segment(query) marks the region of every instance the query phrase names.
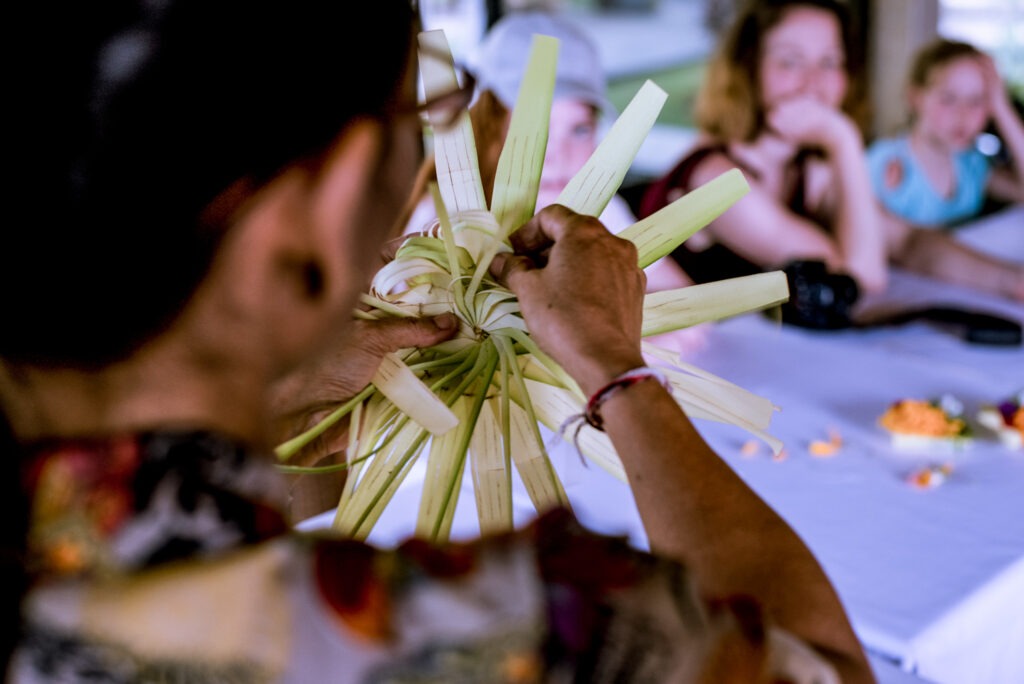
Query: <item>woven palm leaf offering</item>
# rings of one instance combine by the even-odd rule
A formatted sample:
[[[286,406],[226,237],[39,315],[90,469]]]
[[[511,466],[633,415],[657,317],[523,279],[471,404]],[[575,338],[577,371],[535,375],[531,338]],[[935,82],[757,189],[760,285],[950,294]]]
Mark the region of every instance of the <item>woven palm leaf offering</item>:
[[[391,263],[378,272],[357,316],[376,319],[456,313],[461,323],[457,337],[432,347],[387,354],[371,384],[313,428],[277,448],[282,467],[293,472],[307,470],[288,467],[287,460],[339,419],[348,418],[347,479],[332,525],[338,532],[365,539],[418,458],[428,459],[415,534],[433,541],[447,540],[468,459],[482,534],[513,528],[512,483],[515,469],[538,512],[555,506],[572,507],[547,454],[540,424],[556,432],[582,413],[587,400],[573,379],[535,345],[524,322],[515,296],[491,277],[487,267],[496,253],[511,250],[507,236],[534,215],[554,87],[558,40],[536,34],[499,163],[490,207],[485,202],[469,113],[431,131],[438,181],[432,189],[440,227],[428,234],[408,236]],[[642,330],[645,337],[776,305],[789,298],[784,273],[774,272],[646,295]],[[565,189],[558,202],[580,213],[598,217],[619,186],[666,99],[666,93],[649,80],[616,120],[586,165]],[[673,395],[691,417],[734,424],[765,441],[778,452],[782,445],[766,431],[775,406],[767,400],[677,359],[677,355],[644,342],[647,358],[667,375]],[[619,234],[637,244],[641,268],[666,255],[746,193],[749,187],[739,170],[731,170]],[[420,33],[420,68],[424,99],[455,90],[459,82],[444,31],[434,30]],[[584,425],[573,436],[581,455],[625,481],[625,474],[614,447],[604,433]]]

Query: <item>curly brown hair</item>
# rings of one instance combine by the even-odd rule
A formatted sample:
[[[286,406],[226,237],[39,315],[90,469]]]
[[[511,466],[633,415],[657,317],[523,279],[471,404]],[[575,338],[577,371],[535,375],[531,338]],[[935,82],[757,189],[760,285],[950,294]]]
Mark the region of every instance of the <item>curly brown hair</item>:
[[[865,75],[864,43],[854,14],[844,0],[748,0],[743,5],[724,35],[710,61],[696,101],[695,119],[701,130],[719,139],[746,141],[752,140],[763,129],[765,113],[760,103],[758,69],[763,49],[763,41],[768,32],[783,20],[788,11],[796,7],[810,7],[824,10],[833,14],[838,24],[845,53],[845,62],[849,85],[841,109],[853,119],[865,134],[869,129],[870,106]]]

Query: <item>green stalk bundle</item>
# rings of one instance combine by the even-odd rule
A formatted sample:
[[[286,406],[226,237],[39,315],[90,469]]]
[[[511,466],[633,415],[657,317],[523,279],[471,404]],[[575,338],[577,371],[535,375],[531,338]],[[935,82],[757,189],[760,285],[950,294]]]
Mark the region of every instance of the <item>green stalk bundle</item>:
[[[426,455],[426,473],[415,534],[437,542],[448,538],[463,476],[470,469],[482,533],[512,529],[512,470],[518,473],[537,511],[570,504],[544,446],[539,424],[556,431],[587,402],[577,384],[533,342],[515,296],[490,276],[487,268],[495,254],[511,249],[507,236],[534,214],[546,142],[559,41],[537,35],[497,169],[491,206],[487,207],[481,183],[473,131],[466,110],[455,124],[431,131],[439,182],[432,189],[440,226],[433,234],[409,236],[390,263],[377,273],[370,292],[363,297],[363,317],[425,316],[454,311],[461,326],[456,338],[425,349],[408,349],[386,356],[371,384],[309,431],[280,446],[276,452],[283,463],[339,419],[349,418],[348,477],[332,526],[341,533],[365,539],[415,462]],[[789,298],[784,273],[774,272],[646,295],[642,334],[649,336],[776,305]],[[557,201],[578,212],[598,217],[618,188],[665,101],[665,92],[649,80],[617,119],[583,169],[573,179]],[[766,431],[776,407],[769,401],[687,363],[645,341],[644,352],[668,375],[674,397],[691,417],[735,424],[780,450],[782,445]],[[740,170],[733,169],[618,234],[638,246],[640,268],[661,259],[750,190]],[[420,68],[426,98],[453,90],[457,75],[443,31],[421,32]],[[625,481],[618,454],[604,433],[584,426],[576,442],[582,455]]]

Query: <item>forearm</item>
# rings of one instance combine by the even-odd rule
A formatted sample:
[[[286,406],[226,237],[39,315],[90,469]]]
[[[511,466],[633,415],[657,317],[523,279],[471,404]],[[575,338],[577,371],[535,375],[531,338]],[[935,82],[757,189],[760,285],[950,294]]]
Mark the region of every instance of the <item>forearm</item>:
[[[1002,260],[964,245],[945,233],[935,230],[916,228],[911,230],[899,253],[894,259],[895,264],[915,273],[1013,299],[1024,300],[1024,266]]]
[[[1011,161],[1009,168],[1005,169],[1005,173],[1011,180],[1012,188],[1005,199],[1019,202],[1024,201],[1024,123],[1008,100],[1001,106],[995,107],[993,111],[993,120]]]
[[[824,573],[793,531],[720,460],[695,430],[672,396],[658,383],[645,379],[609,395],[599,408],[608,434],[621,457],[653,551],[686,562],[705,595],[726,598],[742,592],[758,600],[771,620],[820,649],[852,683],[873,680],[839,602]],[[546,208],[511,236],[515,252],[496,255],[490,270],[514,290],[535,341],[574,378],[585,395],[592,396],[622,373],[643,364],[640,340],[644,279],[637,266],[636,246],[615,236],[595,220],[557,205]],[[576,282],[591,282],[594,288],[572,289]],[[546,255],[543,266],[536,255]]]
[[[887,258],[883,228],[864,158],[864,150],[858,134],[841,136],[830,148],[830,157],[836,182],[836,209],[834,227],[837,241],[848,270],[856,279],[862,288],[870,292],[879,292],[885,289],[887,282]]]
[[[860,647],[831,584],[808,548],[788,525],[736,475],[733,470],[712,451],[668,393],[655,382],[642,382],[612,396],[601,408],[606,429],[622,458],[652,550],[685,561],[705,594],[716,598],[745,593],[758,599],[772,621],[826,652],[836,654],[839,668],[849,667],[847,681],[870,681]]]

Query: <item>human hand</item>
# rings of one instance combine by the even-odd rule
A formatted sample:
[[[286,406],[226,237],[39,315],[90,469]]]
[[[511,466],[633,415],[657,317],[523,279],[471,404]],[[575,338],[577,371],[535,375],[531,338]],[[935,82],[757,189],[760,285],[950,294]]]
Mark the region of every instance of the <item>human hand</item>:
[[[986,54],[980,54],[977,58],[985,84],[985,92],[990,112],[994,115],[1006,112],[1014,112],[1013,105],[1006,87],[993,58]]]
[[[859,141],[860,135],[855,124],[845,113],[810,96],[799,96],[784,100],[769,110],[766,115],[766,123],[771,130],[784,139],[799,145],[820,146],[829,151],[853,138]]]
[[[272,390],[270,400],[271,413],[274,418],[276,443],[281,443],[313,427],[340,404],[354,396],[370,382],[385,354],[405,348],[432,346],[452,337],[458,331],[458,322],[454,314],[448,313],[432,318],[398,318],[376,321],[356,320],[351,323],[347,335],[329,348],[325,353],[278,381]],[[340,422],[315,440],[290,462],[296,465],[309,465],[343,449],[347,423]]]
[[[636,248],[630,241],[614,236],[595,218],[578,214],[559,204],[544,209],[509,237],[515,253],[497,255],[491,265],[491,272],[518,296],[521,310],[532,336],[542,348],[572,376],[586,393],[591,393],[620,373],[643,364],[640,342],[642,307],[646,278],[639,266]]]

